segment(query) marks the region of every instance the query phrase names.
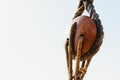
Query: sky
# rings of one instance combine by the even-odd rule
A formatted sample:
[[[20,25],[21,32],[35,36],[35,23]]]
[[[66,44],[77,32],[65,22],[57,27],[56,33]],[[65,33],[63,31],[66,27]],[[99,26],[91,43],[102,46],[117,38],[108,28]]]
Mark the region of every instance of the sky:
[[[0,0],[0,80],[57,80],[67,80],[68,78],[67,72],[66,61],[64,46],[66,37],[66,30],[70,27],[69,25],[72,20],[73,17],[75,12],[76,12],[79,0]],[[119,6],[120,1],[118,0],[94,0],[94,4],[96,12],[99,14],[102,24],[104,28],[104,34],[105,32],[103,43],[99,51],[93,58],[91,62],[86,75],[84,79],[87,80],[119,80],[120,69],[120,49],[119,51],[120,45],[120,36],[119,38],[120,30],[120,26],[119,28],[120,22],[120,9],[119,11],[120,4]]]

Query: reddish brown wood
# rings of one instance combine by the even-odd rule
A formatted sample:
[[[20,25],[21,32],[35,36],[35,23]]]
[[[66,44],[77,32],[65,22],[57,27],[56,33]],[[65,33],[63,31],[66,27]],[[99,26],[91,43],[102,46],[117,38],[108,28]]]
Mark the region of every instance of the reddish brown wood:
[[[75,18],[72,23],[73,23],[77,22],[75,35],[74,40],[74,48],[73,46],[74,50],[73,48],[74,52],[73,54],[76,56],[78,43],[79,37],[82,36],[84,37],[82,49],[82,54],[81,55],[85,54],[92,46],[96,38],[96,34],[97,30],[96,31],[96,26],[93,20],[87,16],[82,16]]]

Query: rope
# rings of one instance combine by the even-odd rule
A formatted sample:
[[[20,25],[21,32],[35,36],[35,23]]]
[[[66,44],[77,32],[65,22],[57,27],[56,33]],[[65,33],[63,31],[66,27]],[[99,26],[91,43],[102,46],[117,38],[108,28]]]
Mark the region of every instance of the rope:
[[[86,11],[90,14],[90,18],[94,20],[95,23],[97,28],[97,32],[96,39],[94,43],[88,52],[81,56],[81,60],[83,60],[81,61],[91,59],[98,51],[103,41],[104,34],[103,30],[103,26],[102,26],[100,18],[99,20],[99,15],[97,14],[95,8],[94,10],[94,5],[92,4],[93,2],[93,0],[80,0],[80,2],[78,6],[78,9],[73,18],[73,19],[77,17],[82,15],[83,12],[86,8]]]
[[[73,67],[72,60],[75,59],[75,55],[72,54],[74,45],[74,40],[76,29],[76,27],[77,23],[75,22],[71,27],[70,34],[70,38],[67,38],[65,46],[66,55],[67,65],[68,72],[69,78],[69,80],[83,80],[84,77],[87,71],[87,69],[90,63],[92,58],[98,51],[103,41],[104,34],[103,30],[103,26],[102,26],[100,18],[99,20],[99,16],[96,12],[94,8],[93,1],[94,0],[80,0],[78,7],[78,9],[73,18],[74,19],[79,16],[81,16],[85,9],[89,14],[90,18],[93,19],[94,23],[95,22],[97,30],[96,38],[92,46],[85,54],[81,55],[82,44],[84,39],[83,37],[78,38],[80,39],[78,43],[78,47],[77,52],[78,50],[76,60],[75,72],[75,75],[72,74],[74,73],[72,69]]]

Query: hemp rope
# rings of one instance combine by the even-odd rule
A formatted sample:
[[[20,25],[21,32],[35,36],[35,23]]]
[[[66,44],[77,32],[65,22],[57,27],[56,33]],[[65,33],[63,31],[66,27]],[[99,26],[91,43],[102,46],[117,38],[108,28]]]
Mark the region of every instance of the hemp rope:
[[[85,9],[89,14],[91,19],[93,19],[94,23],[95,22],[97,30],[96,38],[92,46],[85,54],[81,55],[82,43],[84,38],[80,37],[80,39],[78,43],[79,45],[77,51],[78,49],[77,57],[76,55],[76,61],[75,74],[73,75],[72,65],[73,66],[72,60],[75,59],[75,57],[73,54],[72,56],[72,52],[74,45],[73,46],[75,31],[76,31],[76,27],[73,26],[76,26],[76,21],[71,27],[70,34],[70,38],[67,38],[65,46],[66,55],[67,65],[68,72],[69,78],[69,80],[83,80],[84,77],[86,73],[88,67],[92,58],[98,51],[103,41],[104,34],[103,30],[103,26],[101,24],[101,19],[100,21],[99,16],[96,12],[94,8],[93,1],[94,0],[80,0],[80,2],[78,6],[78,9],[73,18],[74,19],[79,16],[81,16]]]
[[[88,52],[81,56],[81,59],[82,61],[87,59],[87,60],[93,57],[98,51],[103,41],[104,34],[103,29],[103,25],[102,27],[101,20],[100,21],[99,16],[96,12],[94,8],[94,5],[92,4],[93,2],[93,0],[80,0],[80,3],[79,3],[77,12],[75,14],[73,19],[77,17],[82,15],[83,12],[86,8],[86,11],[90,14],[90,18],[94,20],[92,21],[94,21],[96,25],[97,31],[96,39],[94,43]]]

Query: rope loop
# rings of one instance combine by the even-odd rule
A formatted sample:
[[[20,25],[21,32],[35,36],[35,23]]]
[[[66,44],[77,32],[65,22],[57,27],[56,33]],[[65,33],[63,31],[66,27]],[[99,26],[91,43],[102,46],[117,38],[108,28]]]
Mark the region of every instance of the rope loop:
[[[89,17],[93,20],[96,26],[96,37],[91,47],[87,52],[82,55],[81,55],[83,47],[83,44],[84,38],[85,37],[81,36],[79,38],[76,56],[72,54],[74,48],[74,44],[73,43],[75,38],[75,34],[77,27],[76,29],[77,22],[74,22],[72,26],[71,25],[70,36],[71,37],[67,38],[65,46],[66,54],[67,65],[68,71],[69,80],[83,80],[84,77],[87,71],[89,65],[93,56],[97,53],[103,41],[104,34],[103,29],[103,25],[102,27],[101,20],[100,21],[99,16],[94,8],[93,1],[94,0],[80,0],[80,2],[78,6],[78,9],[73,18],[73,19],[79,16],[81,16],[85,9],[89,14]],[[76,60],[75,69],[74,71],[73,69],[73,60]]]
[[[97,34],[96,39],[93,45],[89,51],[83,55],[81,56],[81,60],[84,60],[92,58],[97,52],[99,49],[102,43],[104,35],[103,28],[102,23],[101,25],[101,20],[99,19],[99,15],[97,14],[95,8],[94,10],[94,5],[92,4],[93,2],[93,0],[80,0],[80,1],[77,12],[75,14],[73,19],[79,16],[81,16],[85,9],[86,9],[86,10],[89,14],[91,19],[93,19],[96,25],[97,30]]]

